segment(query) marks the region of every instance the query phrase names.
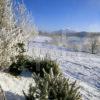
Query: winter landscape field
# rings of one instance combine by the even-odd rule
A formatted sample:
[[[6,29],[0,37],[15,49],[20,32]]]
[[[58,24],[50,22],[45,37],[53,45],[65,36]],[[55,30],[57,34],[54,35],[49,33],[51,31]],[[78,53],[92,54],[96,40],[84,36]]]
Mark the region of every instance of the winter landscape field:
[[[100,100],[100,19],[100,1],[98,0],[66,0],[29,0],[31,1],[25,0],[0,0],[0,100]]]
[[[56,46],[48,45],[44,43],[46,40],[48,38],[48,40],[52,40],[48,37],[45,37],[44,38],[44,42],[43,39],[41,36],[35,39],[35,40],[39,42],[38,39],[38,38],[42,38],[40,39],[39,39],[41,43],[36,43],[32,42],[33,47],[32,51],[36,57],[43,57],[47,56],[54,60],[58,62],[63,73],[66,78],[71,78],[73,80],[77,80],[78,84],[80,84],[83,96],[84,96],[85,100],[99,100],[100,96],[100,57],[99,55],[95,55],[87,53],[81,52],[68,51],[66,48],[62,47],[60,47],[60,48]]]
[[[66,48],[62,47],[55,46],[47,44],[45,42],[47,39],[51,41],[52,39],[49,37],[38,36],[32,41],[30,41],[30,43],[29,48],[30,48],[28,52],[29,52],[30,56],[34,55],[35,58],[39,57],[43,58],[43,57],[47,56],[56,61],[60,66],[60,68],[63,73],[63,74],[66,78],[70,78],[72,81],[76,80],[78,85],[82,86],[81,87],[81,92],[84,98],[83,100],[99,100],[100,96],[100,56],[98,55],[91,54],[87,53],[81,52],[68,51]],[[27,91],[30,83],[34,82],[34,80],[30,77],[32,76],[30,72],[24,71],[21,76],[16,78],[8,74],[1,72],[0,75],[0,83],[8,99],[6,100],[24,100],[24,98],[22,90],[23,90]]]

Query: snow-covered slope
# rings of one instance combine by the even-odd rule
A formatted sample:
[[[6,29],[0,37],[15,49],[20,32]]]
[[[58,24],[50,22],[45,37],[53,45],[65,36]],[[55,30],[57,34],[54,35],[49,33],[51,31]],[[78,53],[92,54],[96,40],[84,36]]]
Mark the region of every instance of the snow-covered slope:
[[[9,100],[25,100],[23,93],[24,90],[27,94],[28,88],[29,90],[29,86],[32,82],[34,85],[34,81],[32,77],[30,76],[33,75],[29,72],[25,71],[23,71],[22,75],[19,77],[15,77],[7,73],[1,72],[0,73],[0,84],[5,93],[6,99]]]
[[[61,70],[66,78],[70,78],[72,80],[77,80],[77,84],[81,86],[81,92],[83,96],[83,100],[100,100],[100,56],[89,54],[88,53],[76,52],[69,51],[65,48],[57,47],[58,46],[47,45],[46,43],[42,42],[41,42],[41,38],[43,39],[42,40],[43,41],[45,41],[45,38],[43,38],[41,37],[38,39],[37,37],[38,41],[37,43],[36,40],[32,42],[30,42],[29,48],[30,48],[28,53],[30,56],[37,57],[43,57],[47,56],[54,60],[55,60],[58,62],[61,69]],[[25,72],[21,77],[16,78],[6,73],[4,73],[0,72],[0,84],[5,92],[8,99],[6,100],[25,100],[23,94],[22,90],[23,90],[27,91],[28,89],[29,84],[33,82],[33,80],[30,74],[30,73]],[[46,38],[47,40],[47,37]]]
[[[53,40],[49,37],[45,36],[38,36],[34,38],[34,41],[32,37],[31,39],[35,42],[43,43],[52,41]]]
[[[31,56],[33,52],[34,57],[43,57],[47,56],[54,60],[56,60],[59,64],[62,71],[65,76],[71,78],[73,80],[77,80],[77,81],[81,87],[81,93],[83,94],[84,100],[100,100],[100,56],[95,55],[86,53],[79,52],[75,52],[69,51],[65,48],[61,48],[60,46],[60,48],[56,46],[53,46],[41,43],[35,43],[31,42],[30,45],[31,50],[29,51]]]

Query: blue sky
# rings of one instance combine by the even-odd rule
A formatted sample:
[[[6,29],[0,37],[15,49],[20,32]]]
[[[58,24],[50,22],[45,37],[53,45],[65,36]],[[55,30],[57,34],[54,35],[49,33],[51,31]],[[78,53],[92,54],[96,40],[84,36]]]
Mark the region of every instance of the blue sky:
[[[100,31],[100,0],[24,0],[24,2],[29,10],[31,11],[35,21],[35,23],[38,28],[42,30],[51,31],[62,29],[66,29],[66,28],[78,31]]]

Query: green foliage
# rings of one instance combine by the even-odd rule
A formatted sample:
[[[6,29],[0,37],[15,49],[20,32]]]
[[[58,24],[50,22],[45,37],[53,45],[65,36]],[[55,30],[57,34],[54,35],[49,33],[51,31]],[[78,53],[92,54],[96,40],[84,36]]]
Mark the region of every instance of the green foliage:
[[[45,71],[49,74],[52,67],[54,75],[57,75],[59,72],[59,68],[56,62],[51,60],[45,59],[40,60],[42,59],[36,59],[34,60],[33,60],[29,62],[26,63],[26,67],[31,71],[37,73],[35,74],[40,74],[41,77],[44,77],[44,74],[43,69],[45,69]]]
[[[67,79],[60,74],[59,74],[56,76],[54,76],[53,71],[50,71],[50,74],[47,74],[44,70],[45,75],[44,73],[44,78],[42,78],[38,76],[35,73],[34,75],[34,79],[36,83],[35,87],[34,85],[33,87],[32,84],[30,86],[28,95],[27,96],[24,92],[24,94],[26,98],[26,100],[37,100],[35,99],[42,100],[82,100],[81,95],[79,91],[79,87],[76,86],[76,81],[74,82],[70,82],[69,79]]]
[[[16,51],[19,53],[15,56],[16,57],[11,59],[12,61],[12,63],[9,68],[9,72],[13,75],[18,75],[24,70],[22,69],[26,69],[25,68],[32,72],[35,72],[38,76],[38,74],[42,77],[44,77],[44,74],[43,69],[45,69],[45,70],[49,75],[51,67],[53,70],[54,75],[57,75],[59,73],[59,69],[57,63],[54,61],[46,59],[48,58],[42,59],[37,59],[29,60],[29,58],[25,57],[24,52],[25,52],[24,45],[23,43],[18,43],[16,47]]]
[[[9,68],[9,72],[13,75],[15,75],[15,76],[20,74],[22,71],[24,67],[25,62],[24,51],[25,53],[24,44],[22,43],[18,43],[16,46],[16,50],[18,53],[17,57],[16,55],[15,58],[11,58],[12,62],[12,63]]]

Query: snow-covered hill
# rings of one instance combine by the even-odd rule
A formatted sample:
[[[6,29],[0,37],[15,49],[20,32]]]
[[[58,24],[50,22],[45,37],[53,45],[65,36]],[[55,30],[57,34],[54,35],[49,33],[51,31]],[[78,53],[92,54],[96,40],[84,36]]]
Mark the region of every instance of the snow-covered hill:
[[[56,60],[59,64],[62,71],[65,76],[71,78],[73,80],[77,80],[77,81],[81,87],[81,92],[83,95],[85,100],[100,100],[100,56],[95,55],[87,53],[79,52],[75,52],[69,51],[65,48],[63,48],[55,46],[48,45],[44,43],[45,44],[41,43],[37,43],[31,42],[30,45],[30,47],[32,51],[30,51],[31,56],[33,52],[34,57],[43,57],[47,56],[54,60]]]
[[[69,51],[65,48],[49,45],[43,42],[47,40],[47,36],[45,39],[45,37],[43,38],[38,38],[35,40],[31,41],[29,45],[29,50],[28,54],[31,56],[36,57],[44,57],[46,56],[51,58],[52,59],[57,61],[60,67],[63,74],[66,78],[70,78],[73,82],[73,80],[77,80],[77,84],[81,86],[81,92],[83,96],[83,100],[100,100],[100,56],[95,55],[87,53],[77,52],[75,52]],[[17,78],[13,77],[10,75],[6,73],[1,73],[0,71],[0,84],[5,92],[6,92],[6,97],[7,95],[8,100],[25,100],[23,94],[22,90],[23,90],[27,91],[28,89],[29,84],[33,82],[33,80],[30,74],[26,72],[22,74],[22,76]],[[38,39],[38,43],[37,41]]]

